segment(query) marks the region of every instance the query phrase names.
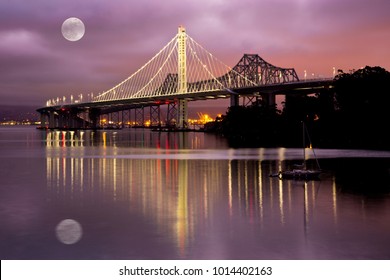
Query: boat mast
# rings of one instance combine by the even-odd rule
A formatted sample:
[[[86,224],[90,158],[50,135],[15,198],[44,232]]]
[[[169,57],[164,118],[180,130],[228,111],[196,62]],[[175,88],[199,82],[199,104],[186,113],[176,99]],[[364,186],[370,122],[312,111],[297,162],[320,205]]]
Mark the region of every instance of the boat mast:
[[[305,147],[306,149],[305,144],[305,125],[303,121],[302,122],[302,135],[303,139],[302,137],[303,141],[303,168],[306,169],[306,162]]]
[[[303,122],[303,124],[304,131],[303,134],[304,134],[303,137],[304,140],[302,141],[305,143],[305,136],[307,135],[309,141],[310,149],[312,150],[314,157],[315,158],[318,169],[321,170],[321,168],[317,157],[315,151],[312,147],[312,144],[309,132],[308,131],[304,124]],[[304,145],[304,156],[305,158],[305,144]],[[306,159],[304,158],[304,162],[306,162]],[[305,166],[306,168],[306,163]]]

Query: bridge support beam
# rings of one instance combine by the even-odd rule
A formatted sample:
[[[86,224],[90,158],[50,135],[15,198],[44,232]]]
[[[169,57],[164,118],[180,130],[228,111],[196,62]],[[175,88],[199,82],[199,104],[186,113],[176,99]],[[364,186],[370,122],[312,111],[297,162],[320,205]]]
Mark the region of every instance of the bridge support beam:
[[[54,111],[50,111],[49,114],[49,122],[48,127],[49,129],[53,129],[57,127],[57,125],[55,113]]]
[[[159,126],[161,125],[160,118],[160,105],[153,105],[155,106],[150,106],[150,126],[154,127]]]
[[[121,128],[125,128],[127,126],[125,125],[130,125],[130,110],[125,110],[121,111]]]
[[[40,126],[41,128],[45,128],[47,123],[47,114],[45,113],[40,113]]]
[[[82,121],[78,120],[78,115],[76,110],[70,110],[67,122],[66,121],[66,125],[70,128],[76,129],[81,127],[81,124],[78,124]]]
[[[230,97],[230,107],[240,106],[239,105],[239,95],[237,94],[231,94]]]
[[[243,99],[243,105],[244,107],[251,106],[255,104],[258,104],[259,102],[259,96],[244,96]]]
[[[93,109],[89,111],[89,118],[91,122],[91,127],[92,129],[96,129],[98,125],[99,115],[100,115],[98,110],[95,110]]]
[[[68,117],[62,112],[58,112],[57,121],[57,126],[58,128],[62,128],[68,126],[68,122],[66,117]]]
[[[113,126],[115,127],[119,125],[120,120],[120,116],[119,112],[114,112],[110,113],[111,115],[111,121]]]
[[[180,100],[179,101],[178,106],[179,104],[178,113],[178,122],[177,127],[180,129],[186,129],[188,126],[188,101],[184,99]]]
[[[144,115],[144,107],[139,107],[141,108],[135,108],[135,126],[144,126],[145,122]]]
[[[174,103],[170,103],[168,104],[167,113],[166,122],[166,126],[171,127],[175,125],[176,125],[177,118],[178,114],[177,105],[174,101]]]
[[[275,106],[276,104],[276,95],[272,93],[265,93],[267,94],[262,94],[262,97],[264,105],[271,106]]]

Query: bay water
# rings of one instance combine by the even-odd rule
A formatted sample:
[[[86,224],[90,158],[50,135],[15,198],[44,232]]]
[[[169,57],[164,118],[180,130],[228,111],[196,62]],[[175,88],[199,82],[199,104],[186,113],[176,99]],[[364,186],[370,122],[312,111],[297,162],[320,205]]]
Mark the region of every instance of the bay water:
[[[309,166],[316,167],[315,155],[324,173],[316,181],[286,180],[268,176],[302,161],[303,149],[277,148],[231,149],[223,137],[201,132],[160,132],[144,129],[65,131],[38,130],[34,127],[21,126],[17,127],[0,127],[0,259],[90,259],[95,260],[146,259],[281,259],[285,260],[340,259],[390,259],[390,151],[319,149],[306,151]]]

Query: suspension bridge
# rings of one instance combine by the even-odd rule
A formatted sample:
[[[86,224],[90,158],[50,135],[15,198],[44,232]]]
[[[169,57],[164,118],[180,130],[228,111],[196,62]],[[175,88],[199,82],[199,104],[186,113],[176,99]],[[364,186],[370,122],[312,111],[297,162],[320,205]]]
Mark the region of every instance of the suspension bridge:
[[[275,66],[265,61],[258,54],[245,54],[237,64],[232,68],[223,63],[187,34],[185,28],[180,26],[176,35],[162,49],[137,71],[113,87],[103,92],[96,94],[77,95],[68,97],[59,97],[48,100],[45,107],[37,109],[41,116],[41,127],[50,129],[61,128],[79,129],[84,128],[95,128],[99,127],[101,117],[110,114],[116,114],[117,120],[123,124],[134,116],[134,124],[141,126],[145,124],[147,111],[149,111],[149,119],[152,126],[168,125],[180,129],[186,129],[188,124],[188,102],[192,101],[223,98],[230,98],[230,106],[238,106],[241,99],[243,105],[259,102],[269,105],[275,105],[275,95],[304,94],[314,93],[329,88],[333,79],[307,80],[301,81],[293,68],[283,68]],[[166,106],[165,115],[162,116],[161,106]]]

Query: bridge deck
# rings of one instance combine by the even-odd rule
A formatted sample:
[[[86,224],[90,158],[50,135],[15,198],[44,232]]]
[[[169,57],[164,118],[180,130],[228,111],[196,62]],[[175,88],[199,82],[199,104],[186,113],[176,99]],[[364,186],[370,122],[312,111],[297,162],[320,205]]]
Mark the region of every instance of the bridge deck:
[[[141,107],[144,106],[162,105],[176,102],[181,99],[185,99],[189,101],[228,98],[232,95],[246,96],[266,94],[279,95],[304,94],[313,93],[320,89],[332,87],[333,79],[323,79],[321,80],[310,80],[293,82],[278,84],[265,85],[241,88],[229,90],[209,91],[194,93],[173,94],[139,98],[113,100],[109,101],[94,102],[76,103],[45,107],[39,108],[37,111],[41,113],[67,109],[74,109],[80,111],[94,108],[104,112],[111,112]]]

